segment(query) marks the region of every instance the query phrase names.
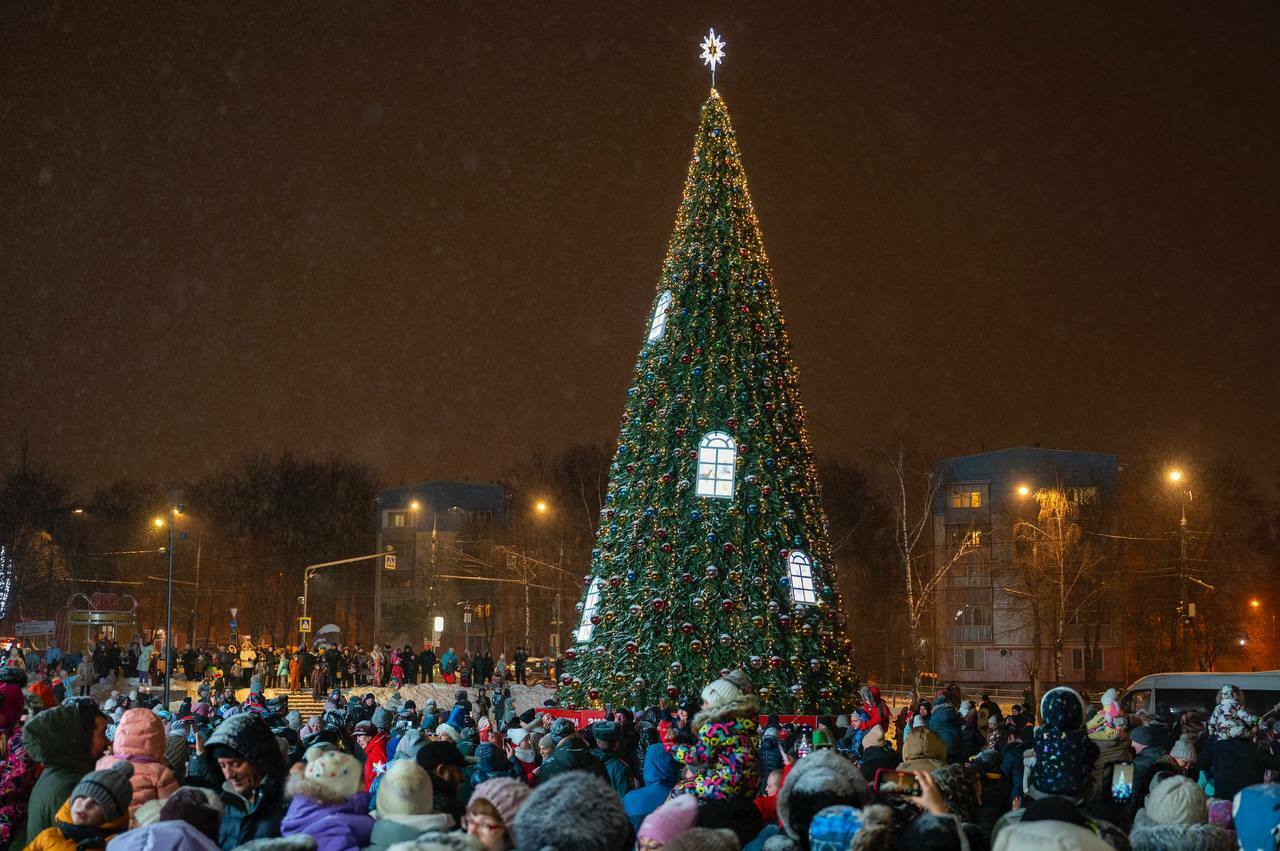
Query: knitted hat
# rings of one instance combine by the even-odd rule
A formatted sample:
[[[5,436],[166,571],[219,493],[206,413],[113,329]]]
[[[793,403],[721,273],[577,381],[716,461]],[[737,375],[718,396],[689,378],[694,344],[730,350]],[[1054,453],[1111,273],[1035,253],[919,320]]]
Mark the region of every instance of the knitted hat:
[[[1239,847],[1247,849],[1277,848],[1277,833],[1280,829],[1280,784],[1267,783],[1247,787],[1237,792],[1233,800],[1232,809]]]
[[[497,810],[504,825],[509,826],[514,825],[518,811],[532,790],[525,784],[509,777],[500,777],[487,780],[476,786],[469,801],[486,800]]]
[[[862,827],[861,811],[845,804],[823,808],[811,821],[809,831],[809,846],[812,851],[846,851],[850,846],[854,836]]]
[[[353,734],[358,735],[375,735],[378,731],[378,729],[371,720],[362,720],[355,725],[353,729]]]
[[[465,764],[465,758],[457,746],[451,742],[431,741],[423,744],[415,758],[418,765],[430,772],[442,765],[452,765],[461,766]]]
[[[446,722],[440,724],[436,727],[435,734],[438,736],[447,736],[452,742],[457,743],[460,739],[460,733],[456,728]]]
[[[740,668],[731,670],[723,679],[732,684],[742,693],[746,694],[755,692],[753,686],[746,672]]]
[[[973,821],[973,816],[979,807],[977,779],[973,769],[961,764],[949,764],[931,773],[933,779],[949,811],[965,822]]]
[[[89,772],[75,786],[71,795],[71,801],[83,797],[88,797],[95,801],[104,812],[104,821],[111,822],[116,820],[126,813],[133,797],[133,790],[130,780],[134,772],[132,764],[126,761],[120,761],[107,769]]]
[[[593,735],[598,742],[615,742],[619,740],[621,732],[621,728],[617,723],[610,721],[601,721],[591,725],[591,731]]]
[[[185,735],[179,732],[166,734],[164,752],[166,762],[174,772],[180,776],[185,776],[190,755],[190,747]]]
[[[555,776],[537,786],[516,814],[513,837],[518,848],[537,849],[548,847],[581,851],[613,851],[630,845],[633,829],[616,792],[600,778],[582,771],[569,771]]]
[[[314,744],[307,748],[303,755],[303,761],[309,763],[317,759],[323,754],[337,749],[336,745],[330,742],[321,741]]]
[[[372,719],[372,723],[377,730],[385,731],[389,730],[394,722],[396,716],[388,708],[380,707],[373,712]]]
[[[668,851],[739,851],[740,847],[737,836],[731,830],[696,827],[687,830],[663,846]]]
[[[1208,823],[1208,806],[1205,794],[1196,782],[1185,776],[1174,776],[1158,782],[1147,795],[1145,806],[1147,813],[1155,823],[1167,825],[1191,825]]]
[[[297,710],[291,710],[286,714],[285,721],[287,726],[296,732],[300,730],[302,726],[302,721],[300,712]]]
[[[1163,723],[1153,720],[1135,729],[1131,734],[1131,739],[1136,745],[1166,747],[1169,743],[1170,731]]]
[[[189,823],[211,839],[217,841],[219,826],[224,807],[220,797],[216,792],[196,787],[181,787],[174,794],[164,801],[160,809],[159,821],[180,820]]]
[[[316,759],[307,763],[302,777],[291,777],[288,786],[288,794],[293,795],[301,794],[319,803],[334,803],[343,802],[355,795],[360,789],[362,778],[362,766],[355,757],[337,750],[331,750],[322,754]]]
[[[379,782],[376,799],[376,814],[379,819],[394,816],[419,815],[431,814],[433,810],[433,786],[429,773],[414,761],[403,759],[392,760]]]
[[[786,834],[797,841],[808,834],[811,821],[825,807],[838,805],[863,806],[870,802],[871,794],[867,781],[858,767],[832,750],[819,750],[795,762],[777,797],[777,811],[779,823]]]
[[[644,819],[637,834],[637,839],[649,839],[665,844],[683,832],[693,827],[696,822],[698,811],[698,799],[692,795],[679,795],[665,802]]]
[[[567,718],[557,718],[552,723],[549,732],[551,739],[557,744],[563,739],[573,735],[577,731],[573,721]]]
[[[733,681],[727,678],[722,678],[713,681],[703,688],[701,695],[702,700],[708,709],[730,703],[743,697],[745,691]]]
[[[1197,758],[1197,754],[1191,738],[1192,737],[1183,735],[1173,746],[1169,754],[1171,758],[1185,760],[1189,762],[1194,762]]]

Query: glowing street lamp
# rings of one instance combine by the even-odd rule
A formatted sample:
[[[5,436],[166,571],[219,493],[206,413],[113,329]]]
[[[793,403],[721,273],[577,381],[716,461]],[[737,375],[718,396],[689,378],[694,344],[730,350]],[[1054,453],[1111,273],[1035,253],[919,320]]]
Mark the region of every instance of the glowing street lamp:
[[[410,511],[416,512],[421,510],[421,504],[419,500],[415,499],[410,501],[408,506]]]
[[[1017,487],[1016,491],[1019,497],[1026,497],[1031,493],[1030,488],[1027,484],[1022,484]]]
[[[1178,468],[1173,468],[1167,472],[1167,477],[1170,482],[1177,483],[1181,482],[1184,473]]]
[[[549,504],[544,500],[538,500],[534,507],[536,512],[540,514],[546,514],[549,509]]]
[[[1260,608],[1262,604],[1261,600],[1257,598],[1252,598],[1249,602],[1250,607],[1254,609]]]
[[[154,517],[152,522],[155,527],[159,529],[165,528],[166,524],[165,519],[161,516]]]

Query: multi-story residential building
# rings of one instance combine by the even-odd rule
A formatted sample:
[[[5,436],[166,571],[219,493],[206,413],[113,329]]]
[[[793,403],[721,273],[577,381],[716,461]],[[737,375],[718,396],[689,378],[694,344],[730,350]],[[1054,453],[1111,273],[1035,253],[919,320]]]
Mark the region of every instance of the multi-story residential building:
[[[507,506],[506,490],[500,484],[459,481],[435,481],[381,491],[378,496],[378,551],[394,551],[395,569],[376,572],[374,636],[380,641],[419,646],[425,641],[438,640],[442,645],[462,648],[485,633],[489,610],[465,611],[458,603],[486,605],[491,587],[474,588],[472,582],[459,578],[483,573],[474,567],[488,558],[492,545],[491,533],[506,524]],[[435,635],[436,618],[442,618],[443,632]]]
[[[932,527],[933,569],[946,571],[935,597],[932,660],[939,678],[976,686],[1021,686],[1029,682],[1039,647],[1039,677],[1045,683],[1055,680],[1052,639],[1061,621],[1063,681],[1082,684],[1119,683],[1126,677],[1123,643],[1105,581],[1114,561],[1116,539],[1110,536],[1119,531],[1119,466],[1115,455],[1036,448],[1007,449],[948,459],[936,463]],[[1070,547],[1057,546],[1061,537],[1050,530],[1047,536],[1033,528],[1046,498],[1060,498],[1081,535]],[[1057,594],[1060,584],[1069,593]],[[1063,573],[1067,582],[1055,581]]]

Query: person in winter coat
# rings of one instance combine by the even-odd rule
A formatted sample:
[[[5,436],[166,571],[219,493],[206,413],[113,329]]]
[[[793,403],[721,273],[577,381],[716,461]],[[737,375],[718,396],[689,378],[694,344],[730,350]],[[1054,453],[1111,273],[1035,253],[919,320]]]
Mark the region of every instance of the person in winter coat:
[[[744,691],[738,683],[744,678],[724,678],[713,681],[702,690],[703,709],[690,722],[697,738],[693,744],[675,742],[669,721],[660,723],[660,736],[676,762],[694,767],[694,777],[676,784],[675,793],[691,792],[701,799],[723,800],[754,797],[759,790],[758,731],[759,701],[755,694]]]
[[[892,817],[888,808],[872,805],[872,792],[856,765],[831,750],[823,749],[797,760],[792,766],[777,797],[778,825],[768,825],[747,847],[752,848],[768,847],[772,851],[800,851],[811,847],[810,834],[819,813],[830,807],[849,807],[857,810],[863,826],[859,832],[860,842],[850,845],[847,841],[835,847],[860,849],[864,847],[888,847],[887,835]],[[879,839],[879,844],[862,845],[874,836]]]
[[[466,784],[462,769],[466,760],[455,745],[449,742],[432,741],[424,744],[418,751],[414,761],[430,775],[433,793],[432,798],[432,811],[448,814],[455,822],[460,823],[465,812],[465,800],[470,796],[470,788]]]
[[[1262,749],[1254,740],[1254,728],[1241,723],[1235,724],[1226,723],[1215,725],[1211,717],[1210,728],[1210,739],[1199,755],[1199,767],[1212,781],[1214,799],[1232,800],[1239,791],[1249,786],[1262,783],[1267,770],[1280,771],[1280,757]],[[1225,703],[1219,705],[1215,712],[1222,707]]]
[[[44,767],[31,793],[28,806],[26,835],[29,841],[55,824],[60,810],[84,775],[93,769],[95,760],[107,749],[106,730],[108,719],[88,700],[49,709],[31,718],[23,728],[24,741],[30,758]]]
[[[69,797],[59,809],[56,824],[44,830],[27,846],[26,851],[83,851],[104,847],[110,839],[129,828],[129,807],[132,791],[129,779],[133,767],[128,763],[123,763],[108,770],[88,772],[74,787]]]
[[[962,701],[959,714],[961,718],[963,755],[966,761],[983,750],[986,745],[984,731],[979,728],[979,713],[970,701]]]
[[[544,759],[537,771],[537,784],[541,785],[557,775],[574,770],[586,771],[603,779],[607,779],[603,765],[591,752],[585,741],[578,736],[572,721],[566,718],[558,718],[552,725],[546,740],[552,743],[552,750]]]
[[[291,776],[286,787],[286,796],[292,799],[280,825],[280,835],[285,837],[302,834],[312,837],[316,844],[316,851],[357,851],[370,843],[373,821],[368,814],[368,794],[362,790],[362,774],[360,762],[345,752],[332,750],[308,762],[302,773]]]
[[[366,851],[384,851],[397,842],[411,841],[427,831],[449,831],[455,826],[453,818],[447,814],[433,812],[433,786],[429,774],[413,760],[397,759],[391,764],[379,782],[374,822]]]
[[[203,748],[204,772],[211,778],[222,779],[220,795],[225,807],[217,841],[223,851],[229,851],[251,840],[278,836],[285,811],[284,784],[287,768],[277,740],[261,717],[251,713],[242,713],[223,721],[215,730]]]
[[[11,847],[22,849],[26,843],[26,825],[28,813],[28,801],[39,774],[39,768],[28,755],[19,722],[24,708],[22,689],[27,677],[20,669],[4,668],[0,670],[0,851],[7,851]]]
[[[487,780],[500,777],[510,778],[512,774],[512,767],[502,749],[493,743],[486,742],[479,745],[474,755],[478,763],[470,770],[468,779],[473,789]]]
[[[509,777],[491,779],[476,787],[469,800],[463,825],[467,834],[479,842],[486,851],[508,851],[514,847],[512,836],[513,828],[518,811],[531,792],[529,787]]]
[[[859,762],[864,778],[870,782],[874,780],[877,771],[881,769],[894,770],[900,761],[899,756],[891,747],[885,739],[884,731],[877,725],[865,733],[863,739],[863,748]]]
[[[428,646],[421,651],[418,656],[418,670],[422,682],[430,684],[434,682],[434,671],[437,659],[433,650]]]
[[[1208,824],[1208,803],[1205,795],[1196,782],[1187,777],[1176,776],[1158,780],[1152,787],[1143,806],[1137,813],[1129,836],[1133,851],[1234,851],[1236,845],[1230,833],[1219,827]]]
[[[678,779],[677,765],[662,743],[655,743],[646,750],[643,768],[643,787],[627,792],[623,798],[623,806],[634,827],[638,830],[646,817],[664,803],[670,796],[671,791]]]
[[[130,816],[143,804],[149,801],[167,798],[177,791],[180,784],[165,759],[165,733],[162,721],[150,709],[134,708],[126,711],[115,729],[111,753],[103,756],[97,763],[97,769],[104,770],[120,762],[127,761],[133,765],[131,780],[133,793],[129,811]]]
[[[903,760],[896,768],[905,771],[934,771],[946,764],[947,754],[945,745],[938,735],[926,726],[922,725],[911,730],[905,738],[901,755]]]
[[[76,678],[75,683],[77,690],[78,696],[89,696],[92,687],[96,681],[95,670],[93,663],[92,658],[89,654],[85,654],[75,671]]]
[[[362,791],[369,791],[376,776],[382,772],[389,759],[387,751],[389,736],[385,731],[381,730],[371,721],[361,721],[354,729],[354,739],[365,754],[365,759],[362,772]],[[380,712],[387,712],[383,708]]]
[[[955,707],[951,703],[944,692],[938,696],[934,703],[934,707],[928,722],[929,728],[941,738],[946,748],[948,762],[962,762],[964,758],[964,751],[961,719]]]
[[[591,752],[603,764],[608,781],[621,799],[633,788],[629,767],[621,758],[619,751],[621,744],[621,726],[612,721],[602,721],[592,725],[591,730],[598,746]],[[754,763],[754,750],[749,753]]]

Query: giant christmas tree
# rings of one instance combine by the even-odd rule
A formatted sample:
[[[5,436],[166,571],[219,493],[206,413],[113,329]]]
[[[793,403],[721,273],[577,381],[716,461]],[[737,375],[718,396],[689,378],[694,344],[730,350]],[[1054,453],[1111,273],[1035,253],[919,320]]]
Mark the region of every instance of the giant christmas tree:
[[[850,693],[855,677],[842,609],[834,586],[830,544],[785,325],[726,105],[714,88],[703,106],[684,191],[628,396],[574,643],[562,682],[562,705],[597,706],[607,701],[638,706],[693,693],[728,669],[743,667],[771,710],[814,710]]]

